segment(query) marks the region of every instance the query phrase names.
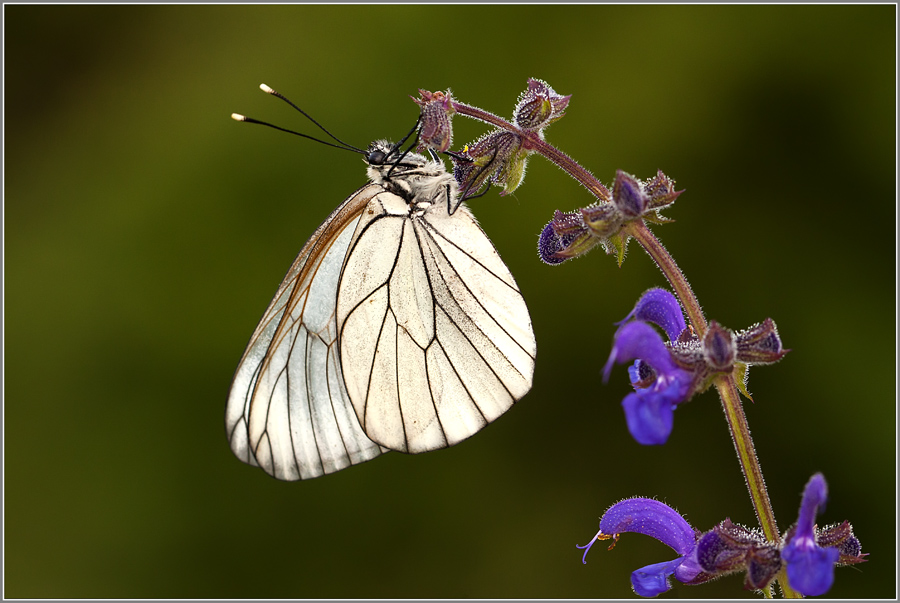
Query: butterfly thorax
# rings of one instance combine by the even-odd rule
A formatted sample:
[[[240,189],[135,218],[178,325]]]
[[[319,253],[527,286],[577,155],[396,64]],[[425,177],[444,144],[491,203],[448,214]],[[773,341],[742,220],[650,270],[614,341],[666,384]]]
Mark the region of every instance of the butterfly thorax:
[[[368,165],[367,174],[371,182],[381,186],[386,190],[399,196],[405,200],[410,208],[411,215],[426,211],[439,201],[447,201],[452,207],[457,195],[457,183],[442,163],[430,160],[422,155],[410,152],[401,157],[401,153],[386,141],[376,141],[369,146],[365,160]]]

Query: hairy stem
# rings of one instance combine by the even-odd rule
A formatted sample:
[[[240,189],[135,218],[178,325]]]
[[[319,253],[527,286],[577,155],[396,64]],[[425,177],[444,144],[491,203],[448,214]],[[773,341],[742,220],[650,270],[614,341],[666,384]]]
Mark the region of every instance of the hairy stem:
[[[731,374],[722,374],[713,381],[719,393],[725,415],[755,512],[767,540],[777,542],[780,536],[735,381]],[[456,112],[517,134],[521,137],[523,149],[539,153],[561,168],[584,186],[601,202],[611,201],[610,191],[588,171],[571,158],[548,143],[535,133],[523,130],[494,114],[457,102],[452,102]],[[685,310],[697,336],[702,339],[707,329],[707,323],[700,306],[689,284],[673,258],[647,227],[643,220],[635,220],[623,228],[623,233],[635,238],[656,263],[672,287]],[[777,579],[786,598],[798,598],[802,596],[790,588],[784,570],[778,574]]]
[[[777,542],[780,537],[761,469],[740,399],[738,390],[732,374],[722,374],[715,379],[714,384],[718,392],[754,509],[763,532],[769,542]],[[637,240],[657,264],[672,286],[686,311],[698,337],[702,338],[708,326],[698,302],[684,276],[674,260],[642,221],[635,221],[627,227],[627,232]],[[778,578],[785,598],[797,598],[801,596],[791,589],[785,575],[782,571]]]
[[[565,171],[584,186],[600,201],[611,201],[611,196],[608,189],[601,183],[587,170],[570,157],[543,140],[536,132],[524,130],[498,116],[478,108],[467,105],[453,100],[452,105],[456,113],[487,123],[505,131],[514,133],[520,137],[523,149],[541,154]]]
[[[642,220],[635,220],[625,227],[625,232],[636,239],[656,263],[669,282],[687,314],[690,322],[698,336],[701,340],[707,329],[707,323],[700,306],[688,282],[674,260],[661,243],[650,231]]]

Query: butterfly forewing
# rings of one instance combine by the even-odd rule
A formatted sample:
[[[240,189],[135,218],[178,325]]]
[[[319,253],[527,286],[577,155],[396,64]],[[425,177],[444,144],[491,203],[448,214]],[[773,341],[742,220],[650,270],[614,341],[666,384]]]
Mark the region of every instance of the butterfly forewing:
[[[444,203],[434,203],[422,212],[411,211],[401,197],[386,192],[374,198],[366,209],[351,243],[338,291],[337,318],[342,367],[350,397],[360,423],[370,439],[388,448],[410,452],[422,452],[448,446],[471,436],[508,409],[530,389],[534,365],[535,343],[527,308],[513,278],[493,246],[464,205],[450,216]]]
[[[362,211],[380,187],[368,185],[347,199],[323,224],[310,239],[295,261],[253,335],[236,373],[226,409],[226,427],[233,452],[243,461],[261,467],[276,478],[287,480],[305,479],[333,472],[379,455],[383,449],[365,436],[354,413],[344,384],[336,341],[335,303],[340,275],[348,247]]]

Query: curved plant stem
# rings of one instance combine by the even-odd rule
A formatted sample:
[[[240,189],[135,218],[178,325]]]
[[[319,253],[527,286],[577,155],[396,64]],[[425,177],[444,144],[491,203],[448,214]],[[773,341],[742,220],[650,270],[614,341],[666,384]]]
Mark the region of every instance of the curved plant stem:
[[[698,337],[702,339],[707,329],[707,323],[700,306],[689,284],[673,258],[650,231],[642,220],[635,220],[625,227],[625,233],[629,234],[635,238],[656,263],[668,280],[684,308],[693,327]]]
[[[610,201],[611,197],[608,189],[601,183],[587,170],[566,154],[543,140],[537,132],[524,130],[496,115],[478,108],[453,100],[452,105],[456,113],[487,123],[505,131],[514,133],[519,137],[524,150],[535,152],[544,156],[553,163],[557,165],[585,187],[600,201]]]
[[[734,379],[730,374],[723,374],[716,377],[714,384],[719,393],[730,429],[751,497],[761,526],[768,540],[777,541],[780,537],[766,489],[763,477],[755,451]]]
[[[722,374],[715,379],[714,383],[719,393],[738,456],[758,519],[767,539],[777,542],[779,535],[752,440],[733,377],[729,374]],[[635,221],[627,227],[626,231],[638,241],[655,262],[669,281],[686,311],[697,336],[702,340],[707,328],[707,323],[694,294],[675,261],[642,221]]]
[[[740,399],[737,387],[732,374],[722,374],[715,379],[714,384],[717,389],[756,515],[766,537],[771,542],[778,542],[780,536],[752,439]],[[690,286],[674,260],[642,221],[635,221],[627,227],[627,232],[637,240],[661,269],[678,296],[698,336],[701,340],[707,328],[706,320]],[[782,571],[777,578],[786,598],[797,598],[801,596],[790,588],[785,575]]]
[[[734,378],[732,374],[721,374],[713,382],[718,391],[729,428],[756,515],[767,540],[777,542],[780,536]],[[523,149],[541,154],[561,168],[584,186],[601,202],[611,201],[610,191],[588,171],[568,156],[546,142],[535,133],[526,131],[491,113],[454,101],[453,105],[456,112],[519,135]],[[623,233],[636,239],[655,262],[668,280],[685,310],[697,336],[702,340],[708,325],[700,306],[688,282],[672,257],[650,231],[642,220],[634,220],[623,228]],[[786,574],[782,569],[777,578],[785,598],[797,598],[801,596],[789,586]]]
[[[779,533],[758,460],[733,376],[722,374],[714,382],[719,394],[738,457],[758,520],[767,539],[775,543],[780,539]],[[707,329],[707,322],[698,301],[685,277],[671,256],[642,220],[634,220],[623,228],[623,233],[636,239],[655,262],[668,280],[685,310],[697,336],[702,339]],[[608,190],[586,170],[551,145],[541,140],[537,145],[532,140],[532,148],[561,167],[585,186],[600,199],[598,192]],[[786,594],[791,591],[784,582],[782,587]]]

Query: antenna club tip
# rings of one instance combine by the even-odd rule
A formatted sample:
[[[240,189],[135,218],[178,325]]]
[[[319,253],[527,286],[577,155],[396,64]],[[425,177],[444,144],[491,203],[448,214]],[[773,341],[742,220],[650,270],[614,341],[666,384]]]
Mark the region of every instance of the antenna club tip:
[[[260,89],[265,92],[269,94],[275,94],[275,90],[263,83],[264,84],[260,84]]]
[[[231,118],[237,121],[245,121],[247,120],[246,116],[236,113],[231,113]]]

